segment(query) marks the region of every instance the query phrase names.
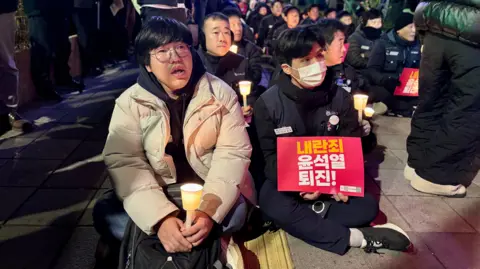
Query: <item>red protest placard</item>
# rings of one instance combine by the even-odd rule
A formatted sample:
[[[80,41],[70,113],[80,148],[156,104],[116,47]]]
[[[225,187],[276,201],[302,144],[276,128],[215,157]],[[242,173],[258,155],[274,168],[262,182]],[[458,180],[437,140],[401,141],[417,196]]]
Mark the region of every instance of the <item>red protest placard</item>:
[[[396,88],[394,94],[396,96],[405,96],[418,97],[418,85],[419,69],[409,68],[404,68],[404,69],[399,79],[401,83],[401,85],[397,87]]]
[[[282,137],[277,139],[277,147],[278,191],[290,191],[309,192],[320,191],[321,193],[330,194],[340,193],[350,196],[364,196],[364,163],[361,142],[360,138],[348,137]]]

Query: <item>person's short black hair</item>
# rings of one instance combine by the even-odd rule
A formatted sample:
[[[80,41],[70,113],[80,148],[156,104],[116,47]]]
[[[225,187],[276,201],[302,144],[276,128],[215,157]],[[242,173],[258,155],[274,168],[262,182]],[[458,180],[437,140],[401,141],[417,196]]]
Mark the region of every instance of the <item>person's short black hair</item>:
[[[362,17],[362,26],[366,26],[368,20],[379,19],[377,18],[382,18],[382,14],[379,10],[375,9],[370,9],[370,10],[363,12]]]
[[[313,8],[316,8],[320,11],[321,8],[320,7],[318,4],[313,4],[311,5],[307,8],[306,12],[310,12]]]
[[[224,21],[228,23],[229,23],[229,20],[227,16],[219,12],[215,12],[208,14],[204,19],[203,27],[205,27],[205,23],[209,20],[219,20]],[[204,33],[204,28],[202,30]]]
[[[343,17],[352,17],[352,14],[347,11],[340,11],[337,15],[337,19],[339,20]]]
[[[229,18],[231,17],[235,17],[242,18],[242,13],[237,8],[231,7],[226,7],[222,12],[223,14]]]
[[[291,29],[287,29],[280,34],[277,45],[275,49],[275,53],[277,60],[278,64],[285,64],[291,65],[293,59],[306,57],[311,51],[314,44],[318,43],[321,48],[325,48],[325,41],[321,38],[317,38],[311,28],[311,24],[307,26],[301,26]]]
[[[346,26],[341,22],[339,20],[333,19],[322,19],[316,24],[311,26],[315,27],[315,31],[317,35],[321,35],[325,41],[327,45],[330,45],[334,39],[334,37],[335,33],[339,31],[345,34],[346,30]]]
[[[284,16],[287,16],[289,12],[293,11],[293,10],[297,11],[300,16],[302,14],[299,9],[295,6],[291,5],[288,6],[284,7],[283,12]]]
[[[143,65],[150,65],[150,55],[151,51],[161,46],[174,42],[183,42],[190,46],[193,44],[193,38],[189,29],[182,23],[170,18],[160,17],[153,17],[145,23],[135,39],[135,53],[138,64]]]
[[[326,17],[329,13],[333,12],[337,12],[338,11],[334,8],[329,8],[325,11],[325,15]]]
[[[284,2],[281,0],[276,0],[272,2],[272,8],[274,4],[278,2],[278,3],[282,4],[283,7]]]

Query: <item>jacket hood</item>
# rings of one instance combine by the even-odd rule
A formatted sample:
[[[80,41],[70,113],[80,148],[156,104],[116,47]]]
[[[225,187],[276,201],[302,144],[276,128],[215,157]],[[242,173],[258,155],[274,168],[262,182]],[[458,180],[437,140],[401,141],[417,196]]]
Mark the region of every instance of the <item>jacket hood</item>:
[[[140,73],[137,82],[140,86],[157,97],[166,102],[168,101],[172,101],[161,84],[152,72],[148,72],[145,66],[141,65],[140,68]],[[200,79],[205,73],[206,71],[201,59],[195,50],[191,49],[193,65],[192,63],[192,73],[189,80],[187,84],[184,88],[176,90],[174,93],[176,95],[187,94],[188,96],[192,96],[195,90],[195,88]]]

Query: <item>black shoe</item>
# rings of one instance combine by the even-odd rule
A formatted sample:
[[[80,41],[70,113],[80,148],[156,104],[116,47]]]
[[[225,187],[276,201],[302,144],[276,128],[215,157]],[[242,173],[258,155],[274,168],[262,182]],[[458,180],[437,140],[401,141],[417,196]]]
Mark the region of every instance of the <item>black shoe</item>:
[[[39,97],[43,99],[43,100],[50,101],[55,101],[59,102],[63,100],[63,99],[56,91],[52,90],[47,90],[45,91],[39,91],[38,93]]]
[[[386,249],[398,251],[406,251],[411,244],[410,240],[406,233],[399,227],[390,223],[386,223],[388,224],[373,226],[375,227],[359,228],[363,235],[367,243],[366,247],[364,248],[365,252],[370,253],[378,253],[377,250],[380,249]]]
[[[7,114],[4,114],[0,115],[0,136],[1,136],[7,132],[11,130],[11,126],[9,120],[9,115]]]

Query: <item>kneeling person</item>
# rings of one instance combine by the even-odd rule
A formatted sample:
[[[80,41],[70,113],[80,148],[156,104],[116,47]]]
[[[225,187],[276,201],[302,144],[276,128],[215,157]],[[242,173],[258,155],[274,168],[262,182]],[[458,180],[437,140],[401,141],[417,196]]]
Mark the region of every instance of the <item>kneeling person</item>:
[[[349,93],[336,87],[331,88],[333,73],[327,70],[323,54],[326,42],[322,39],[317,39],[315,34],[308,26],[286,30],[280,37],[276,55],[283,71],[277,83],[264,93],[257,101],[254,109],[256,113],[254,117],[261,148],[266,162],[265,172],[267,179],[261,189],[259,199],[260,208],[278,226],[294,236],[316,247],[338,254],[344,254],[351,247],[360,247],[369,252],[382,248],[403,251],[411,244],[404,231],[392,224],[368,227],[369,223],[378,215],[378,204],[372,195],[367,194],[362,198],[350,198],[339,193],[333,197],[318,193],[278,192],[277,187],[277,137],[275,130],[282,127],[291,127],[293,132],[282,136],[361,136],[361,129]],[[340,120],[336,131],[328,131],[325,126],[333,112]],[[326,214],[317,214],[316,205],[319,201],[330,205]]]

